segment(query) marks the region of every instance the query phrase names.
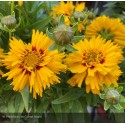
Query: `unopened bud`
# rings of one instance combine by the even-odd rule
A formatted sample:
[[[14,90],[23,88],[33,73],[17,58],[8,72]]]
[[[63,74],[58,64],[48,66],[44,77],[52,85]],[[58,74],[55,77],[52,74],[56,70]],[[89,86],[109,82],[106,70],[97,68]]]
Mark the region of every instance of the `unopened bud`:
[[[91,19],[95,18],[94,17],[94,13],[93,12],[89,12],[88,14],[88,18]]]
[[[118,104],[120,100],[120,94],[118,93],[119,92],[113,89],[109,89],[105,95],[105,98],[108,103],[112,105]]]
[[[74,12],[74,17],[77,18],[84,18],[84,14],[81,12]]]
[[[14,16],[8,15],[10,16],[6,16],[1,19],[1,23],[4,25],[5,25],[10,29],[14,29],[16,26],[17,21],[16,20]]]
[[[67,26],[63,24],[61,25],[59,25],[54,31],[53,36],[57,44],[61,45],[65,45],[70,43],[74,35],[74,33],[71,27],[69,26]]]

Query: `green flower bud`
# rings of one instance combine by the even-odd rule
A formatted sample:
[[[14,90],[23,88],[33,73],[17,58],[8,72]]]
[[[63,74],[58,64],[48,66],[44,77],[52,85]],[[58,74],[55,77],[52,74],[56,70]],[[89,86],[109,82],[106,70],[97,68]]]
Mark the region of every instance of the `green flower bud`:
[[[77,18],[84,18],[84,14],[81,12],[74,12],[74,17]]]
[[[88,18],[91,19],[95,18],[94,17],[94,13],[93,12],[89,12],[88,14]]]
[[[61,45],[65,45],[70,43],[74,35],[74,33],[71,27],[69,26],[67,26],[63,24],[59,25],[54,31],[53,36],[57,44]]]
[[[120,94],[118,93],[119,92],[113,89],[109,89],[105,95],[105,98],[108,103],[112,105],[118,104],[120,100]]]
[[[16,20],[14,16],[8,15],[10,16],[6,16],[1,19],[1,23],[4,25],[5,25],[10,29],[14,29],[16,26],[17,21]]]

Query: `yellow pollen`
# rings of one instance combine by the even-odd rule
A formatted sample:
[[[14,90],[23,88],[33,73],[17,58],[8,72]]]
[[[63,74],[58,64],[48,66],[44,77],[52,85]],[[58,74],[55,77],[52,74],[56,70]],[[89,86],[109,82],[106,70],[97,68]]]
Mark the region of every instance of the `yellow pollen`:
[[[92,51],[86,52],[83,54],[83,64],[87,65],[89,67],[95,66],[97,63],[102,63],[102,62],[104,59],[103,54],[100,52],[95,51],[91,50]]]
[[[43,57],[39,52],[35,51],[29,51],[31,52],[27,52],[25,56],[23,58],[23,63],[22,63],[24,68],[28,71],[31,71],[35,69],[39,64],[40,63],[42,62],[42,57]]]

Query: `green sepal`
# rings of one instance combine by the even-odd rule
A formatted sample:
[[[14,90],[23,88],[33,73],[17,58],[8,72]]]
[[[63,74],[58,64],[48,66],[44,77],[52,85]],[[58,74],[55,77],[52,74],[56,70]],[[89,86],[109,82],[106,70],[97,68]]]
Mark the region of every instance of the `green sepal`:
[[[107,110],[110,108],[110,104],[109,103],[108,104],[106,100],[104,103],[104,109]]]

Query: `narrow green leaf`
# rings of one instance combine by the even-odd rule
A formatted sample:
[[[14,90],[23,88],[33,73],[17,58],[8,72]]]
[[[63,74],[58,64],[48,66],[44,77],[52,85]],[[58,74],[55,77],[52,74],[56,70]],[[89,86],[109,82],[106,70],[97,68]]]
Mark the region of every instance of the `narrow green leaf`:
[[[114,84],[113,82],[110,86],[110,88],[114,88]]]
[[[64,17],[65,16],[61,15],[59,20],[59,24],[64,24]]]
[[[82,106],[82,105],[79,100],[74,100],[73,103],[72,109],[72,113],[83,113],[84,111],[83,107]]]
[[[53,35],[53,33],[49,32],[48,28],[47,28],[46,32],[47,36],[51,39],[54,40]]]
[[[110,106],[109,102],[108,104],[106,100],[104,103],[104,109],[107,110],[108,110]]]
[[[59,104],[68,102],[74,100],[78,98],[83,94],[83,90],[79,88],[72,88],[72,89],[63,96],[62,96],[59,98],[53,101],[52,100],[52,104]]]
[[[78,51],[74,48],[73,47],[73,46],[69,44],[67,46],[66,44],[66,48],[69,52],[73,52]]]
[[[74,36],[72,40],[72,42],[76,43],[79,42],[79,41],[84,39],[84,35],[80,36]]]
[[[40,103],[40,104],[36,110],[35,114],[36,113],[45,113],[48,107],[48,105],[51,103],[47,100],[44,100],[44,101]]]
[[[57,105],[52,104],[52,108],[55,113],[57,121],[59,122],[63,122],[63,117],[62,113],[63,113],[62,109],[61,104],[57,104]]]
[[[32,28],[38,29],[42,29],[43,28],[50,23],[51,19],[51,17],[49,16],[43,19],[41,19],[34,23],[28,26],[27,28],[34,29]]]
[[[82,106],[81,102],[79,100],[75,100],[74,99],[73,104],[71,112],[72,110],[72,116],[73,122],[85,122],[85,115],[86,115]]]
[[[26,111],[28,112],[29,102],[29,89],[28,88],[24,88],[21,92],[22,97]]]
[[[94,11],[94,15],[97,15],[99,10],[99,8],[96,8]]]
[[[105,92],[109,91],[108,90],[108,88],[105,83],[103,83],[104,91]]]
[[[72,28],[74,32],[76,31],[78,27],[78,23],[77,23],[75,24],[74,24]]]
[[[24,109],[25,106],[24,105],[23,100],[20,93],[18,94],[17,94],[14,100],[16,101],[14,101],[15,113],[22,113]]]
[[[121,86],[116,89],[120,94],[123,90],[123,87]]]
[[[14,96],[9,100],[8,105],[8,113],[15,113],[14,100],[15,102],[14,97]]]

